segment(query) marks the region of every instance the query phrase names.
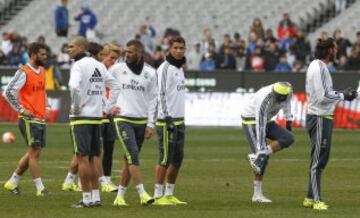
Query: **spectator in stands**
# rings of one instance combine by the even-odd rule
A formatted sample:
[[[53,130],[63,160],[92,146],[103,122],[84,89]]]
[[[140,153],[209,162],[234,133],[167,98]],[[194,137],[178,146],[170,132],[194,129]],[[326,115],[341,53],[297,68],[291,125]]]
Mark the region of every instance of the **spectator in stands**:
[[[12,35],[12,34],[8,32],[4,32],[2,35],[2,39],[1,46],[0,48],[4,55],[6,56],[11,52],[13,44],[12,43],[12,39],[11,41]]]
[[[69,69],[70,67],[71,60],[69,55],[67,51],[68,45],[67,43],[64,43],[61,48],[57,55],[57,63],[60,68],[64,68]]]
[[[225,34],[223,38],[223,42],[220,47],[219,50],[219,54],[221,55],[225,54],[224,53],[225,48],[230,47],[232,45],[232,41],[230,36],[229,34]]]
[[[252,25],[250,28],[250,31],[252,31],[256,33],[259,38],[263,39],[265,38],[265,34],[263,26],[260,18],[256,17],[257,18],[254,18]]]
[[[277,30],[278,36],[278,37],[280,40],[287,36],[287,37],[291,38],[296,36],[297,33],[295,24],[292,22],[290,18],[288,13],[286,13],[283,15],[283,19],[280,22]]]
[[[11,39],[12,41],[12,49],[7,56],[7,64],[10,65],[18,66],[26,64],[28,60],[27,49],[27,45],[25,45],[23,44],[24,40],[23,39],[20,35],[16,33],[12,33]]]
[[[165,56],[164,54],[161,46],[156,46],[155,51],[152,57],[153,61],[152,65],[156,70],[162,63],[163,61],[164,63],[164,56]]]
[[[337,43],[337,51],[336,60],[339,60],[340,57],[344,55],[347,56],[347,48],[351,46],[351,44],[349,40],[343,37],[342,32],[340,29],[336,29],[334,32],[334,37],[333,35],[336,45]]]
[[[46,90],[55,90],[60,89],[60,88],[62,85],[62,78],[59,70],[58,67],[56,59],[56,55],[50,55],[52,56],[48,56],[47,60],[44,66],[44,67],[46,71]]]
[[[209,52],[205,54],[203,59],[201,63],[200,64],[200,70],[205,71],[211,71],[216,69],[216,66],[214,57],[212,57],[211,52],[210,54]]]
[[[247,53],[248,55],[252,55],[254,52],[257,45],[258,36],[257,36],[256,32],[252,31],[249,34],[248,45],[247,49]]]
[[[235,55],[237,70],[239,71],[243,71],[246,67],[246,52],[245,43],[242,39],[243,43],[235,44],[233,48],[234,51],[233,52]]]
[[[200,65],[202,58],[201,47],[200,43],[196,43],[193,49],[186,55],[187,59],[186,64],[188,69],[193,70],[198,70],[200,69]]]
[[[286,32],[283,38],[280,39],[279,42],[280,49],[284,51],[289,51],[289,47],[293,45],[294,43],[294,39],[291,37],[289,32]]]
[[[22,59],[23,55],[21,51],[21,47],[19,43],[14,43],[12,49],[8,55],[8,65],[11,65],[18,66],[22,65]]]
[[[347,0],[335,0],[335,9],[336,15],[338,15],[342,13],[346,8]]]
[[[276,41],[269,41],[264,52],[264,67],[266,71],[274,71],[278,63],[278,58],[279,54]]]
[[[289,73],[293,70],[292,69],[287,60],[287,56],[286,53],[283,53],[280,55],[279,62],[276,67],[275,70],[276,72],[285,73]]]
[[[237,32],[235,32],[234,35],[234,44],[239,47],[240,46],[244,46],[244,48],[246,43],[245,40],[242,39],[240,34]]]
[[[360,31],[356,33],[356,41],[353,45],[353,49],[358,49],[359,52],[360,50]]]
[[[270,28],[268,29],[267,29],[265,33],[265,37],[264,40],[266,45],[270,43],[277,42],[277,40],[274,36],[273,34],[273,30]]]
[[[321,40],[325,40],[326,41],[329,37],[327,32],[326,31],[322,31],[324,32],[321,32],[321,37],[320,35]]]
[[[335,73],[337,70],[335,66],[333,61],[329,61],[327,65],[327,67],[330,73]]]
[[[95,14],[94,14],[90,8],[89,4],[87,2],[83,2],[81,5],[81,8],[82,12],[78,14],[75,18],[75,21],[81,22],[80,23],[78,35],[81,36],[89,38],[92,38],[95,34],[95,28],[97,23],[97,19]]]
[[[339,58],[339,62],[337,68],[338,71],[343,71],[347,70],[348,66],[348,65],[347,61],[348,63],[347,57],[343,55],[344,56],[342,56]]]
[[[352,71],[356,71],[360,70],[360,54],[359,50],[358,50],[355,48],[354,47],[351,51],[350,58],[349,56],[348,61],[346,69]]]
[[[236,68],[236,61],[235,57],[232,52],[232,51],[229,46],[223,48],[223,54],[220,54],[219,58],[218,58],[216,66],[217,66],[217,69],[230,69],[235,70]]]
[[[289,51],[285,54],[287,54],[287,61],[291,68],[292,66],[293,68],[293,65],[296,60],[295,48],[294,45],[292,45],[289,47]]]
[[[208,28],[205,28],[203,32],[203,39],[201,43],[201,50],[204,55],[209,49],[210,44],[214,45],[215,46],[215,50],[218,46],[216,40],[214,39],[212,35],[212,31]]]
[[[61,5],[57,6],[57,7],[55,10],[55,24],[56,32],[57,36],[62,37],[67,37],[68,33],[69,23],[69,12],[67,7],[68,1],[69,0],[61,0]]]
[[[294,49],[294,53],[297,61],[298,61],[304,65],[305,64],[309,61],[311,53],[311,46],[309,42],[305,37],[303,32],[301,31],[299,31],[294,43],[293,47]]]
[[[254,53],[251,55],[250,60],[250,64],[251,70],[258,72],[260,72],[264,71],[264,67],[265,63],[264,58],[262,52],[262,48],[260,47],[256,47]]]
[[[152,40],[156,35],[156,31],[154,27],[151,25],[147,23],[140,26],[139,31],[140,40],[143,44],[145,48],[145,51],[149,53],[149,54],[153,54],[155,50],[155,47]]]

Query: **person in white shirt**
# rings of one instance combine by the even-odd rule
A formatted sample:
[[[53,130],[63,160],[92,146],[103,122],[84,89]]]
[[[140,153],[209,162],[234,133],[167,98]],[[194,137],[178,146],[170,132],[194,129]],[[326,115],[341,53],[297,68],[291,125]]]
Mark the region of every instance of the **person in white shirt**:
[[[156,123],[159,149],[159,161],[156,167],[156,172],[154,196],[155,200],[154,205],[184,205],[188,203],[180,200],[174,196],[174,189],[176,181],[184,156],[185,130],[184,115],[185,117],[185,80],[183,67],[186,62],[185,54],[186,46],[184,38],[180,37],[175,37],[170,40],[169,54],[166,56],[166,60],[157,68],[159,90],[158,91],[158,118]],[[165,180],[166,180],[165,194],[164,191],[163,192]]]
[[[357,97],[357,93],[355,89],[349,88],[342,92],[333,90],[333,85],[331,76],[327,67],[327,65],[330,61],[334,61],[335,55],[336,57],[337,47],[335,41],[331,38],[319,39],[316,46],[315,59],[310,64],[306,74],[306,91],[308,103],[307,105],[306,124],[310,139],[311,147],[311,159],[309,173],[308,191],[306,197],[303,202],[303,207],[312,208],[316,210],[328,210],[328,205],[322,201],[320,193],[321,187],[321,174],[325,167],[328,161],[330,153],[332,133],[333,123],[333,114],[337,103],[343,100],[352,101]]]
[[[142,205],[146,205],[151,204],[154,200],[146,191],[143,184],[143,180],[140,169],[139,153],[143,144],[144,138],[149,139],[152,137],[155,124],[157,98],[157,83],[156,70],[144,62],[144,46],[139,40],[130,40],[126,45],[125,53],[126,61],[123,63],[118,63],[111,67],[109,71],[120,84],[122,90],[116,101],[116,106],[119,112],[114,115],[115,129],[121,146],[124,152],[124,163],[118,188],[118,192],[113,204],[115,206],[128,206],[124,197],[130,182],[131,177],[133,179]]]
[[[94,159],[95,155],[99,159],[100,151],[100,128],[103,111],[103,96],[105,92],[105,87],[110,88],[110,96],[106,111],[110,110],[120,92],[120,86],[116,81],[113,76],[109,74],[104,65],[92,57],[87,57],[86,52],[88,43],[86,39],[82,37],[76,37],[69,42],[68,51],[71,58],[75,60],[71,68],[70,73],[69,87],[71,95],[70,124],[71,128],[71,137],[74,149],[76,155],[83,194],[82,200],[73,206],[74,208],[95,207],[101,206],[98,184],[99,173]]]
[[[290,83],[286,82],[276,82],[276,83],[266,86],[260,89],[255,93],[248,97],[247,101],[244,104],[244,108],[242,112],[242,126],[250,146],[252,153],[248,155],[249,162],[254,171],[254,193],[252,197],[252,202],[267,203],[273,202],[262,194],[262,182],[265,170],[270,154],[277,152],[290,146],[294,141],[294,135],[291,133],[292,129],[291,100],[293,91]],[[284,111],[286,122],[286,129],[279,125],[272,119],[281,109]],[[270,139],[272,141],[267,145],[266,139]]]

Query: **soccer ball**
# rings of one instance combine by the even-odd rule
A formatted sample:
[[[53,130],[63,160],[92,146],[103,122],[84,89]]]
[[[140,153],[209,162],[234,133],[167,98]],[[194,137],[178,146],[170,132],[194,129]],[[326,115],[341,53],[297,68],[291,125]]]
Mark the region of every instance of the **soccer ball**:
[[[5,143],[11,144],[14,143],[15,139],[15,137],[13,133],[11,132],[5,132],[2,136],[2,141]]]

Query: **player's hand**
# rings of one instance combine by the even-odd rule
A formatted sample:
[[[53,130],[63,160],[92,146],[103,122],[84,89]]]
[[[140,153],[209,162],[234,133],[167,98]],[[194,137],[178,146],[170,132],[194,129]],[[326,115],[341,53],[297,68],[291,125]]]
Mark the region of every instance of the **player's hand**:
[[[165,120],[167,131],[172,132],[174,132],[175,128],[175,125],[174,125],[172,117],[168,116],[164,118],[166,119]]]
[[[286,129],[291,132],[292,130],[292,121],[286,121]]]
[[[20,114],[26,117],[30,118],[34,117],[34,115],[30,110],[24,109],[24,111]]]
[[[111,114],[115,116],[116,115],[120,113],[121,111],[120,107],[116,106],[113,106],[110,110]]]
[[[350,101],[354,100],[357,96],[358,95],[357,91],[351,88],[348,88],[346,89],[342,92],[344,96],[344,100],[349,101]]]
[[[50,117],[51,111],[50,107],[46,107],[46,119],[49,119]]]
[[[80,108],[77,108],[71,107],[70,112],[71,115],[79,115],[80,113]]]
[[[146,127],[145,132],[145,138],[147,139],[151,139],[151,138],[153,134],[153,128],[149,127]]]

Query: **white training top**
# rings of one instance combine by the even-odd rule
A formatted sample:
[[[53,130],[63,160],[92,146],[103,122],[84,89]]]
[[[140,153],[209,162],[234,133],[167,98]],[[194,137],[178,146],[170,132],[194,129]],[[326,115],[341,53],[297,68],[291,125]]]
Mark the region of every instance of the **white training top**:
[[[167,116],[174,118],[179,118],[183,119],[185,115],[185,80],[183,68],[177,68],[176,66],[172,65],[167,61],[164,61],[157,70],[159,91],[158,96],[158,119],[163,119]]]
[[[308,69],[306,73],[306,86],[307,102],[308,100],[307,107],[307,114],[322,116],[327,115],[333,115],[334,110],[336,105],[339,101],[344,100],[343,94],[333,90],[333,85],[331,76],[326,64],[320,60],[316,59],[311,62]]]
[[[153,128],[155,125],[156,114],[157,96],[158,89],[157,84],[156,70],[148,64],[144,63],[144,67],[139,75],[133,73],[126,63],[122,62],[123,63],[118,63],[112,66],[109,71],[114,77],[121,87],[121,92],[116,101],[116,105],[120,107],[120,114],[117,115],[130,118],[142,118],[147,119],[147,126]]]
[[[108,111],[115,101],[120,91],[120,86],[111,74],[109,74],[104,65],[91,57],[83,57],[72,65],[70,72],[69,86],[71,94],[71,107],[73,111],[79,111],[79,114],[70,114],[70,118],[84,118],[88,117],[93,118],[102,118],[103,111]],[[110,94],[107,109],[104,110],[103,100],[103,96],[105,92],[105,87],[108,87],[110,90]]]
[[[242,118],[249,119],[255,119],[256,125],[257,146],[260,148],[266,145],[266,123],[270,120],[282,109],[283,109],[285,116],[286,121],[292,121],[291,108],[291,103],[292,93],[290,93],[285,101],[280,103],[275,100],[275,96],[273,92],[273,84],[267,86],[263,87],[256,92],[250,95],[244,103],[244,107],[242,113]]]

